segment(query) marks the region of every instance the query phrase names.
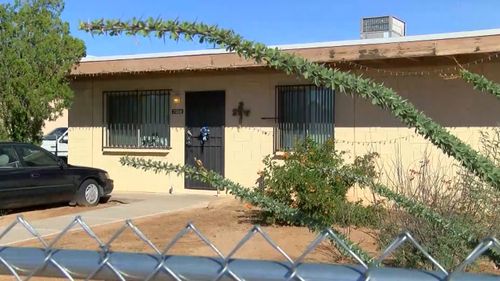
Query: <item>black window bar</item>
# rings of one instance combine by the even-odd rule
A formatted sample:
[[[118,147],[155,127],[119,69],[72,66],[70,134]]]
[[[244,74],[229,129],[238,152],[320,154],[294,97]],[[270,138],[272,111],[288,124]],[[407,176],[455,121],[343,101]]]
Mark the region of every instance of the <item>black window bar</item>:
[[[276,86],[275,99],[276,124],[274,130],[274,151],[281,151],[291,150],[297,142],[309,138],[319,143],[323,143],[334,135],[334,90],[313,85],[286,85],[284,86]]]
[[[135,90],[133,91],[109,91],[103,92],[103,103],[105,111],[105,125],[103,128],[103,147],[108,148],[143,148],[147,149],[164,148],[170,147],[170,90]]]

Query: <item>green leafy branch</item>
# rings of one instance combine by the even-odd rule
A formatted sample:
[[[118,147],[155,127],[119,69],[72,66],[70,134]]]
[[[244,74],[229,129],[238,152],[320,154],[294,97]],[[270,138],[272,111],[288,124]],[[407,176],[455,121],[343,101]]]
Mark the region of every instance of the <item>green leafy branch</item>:
[[[106,34],[113,36],[124,34],[129,35],[141,35],[146,36],[153,35],[159,38],[169,37],[174,40],[179,40],[182,35],[186,41],[197,38],[200,43],[207,42],[223,47],[230,51],[235,51],[238,55],[248,59],[252,59],[259,63],[264,63],[270,67],[283,71],[288,74],[296,74],[308,79],[318,86],[322,86],[338,90],[343,93],[355,93],[383,109],[388,110],[403,123],[427,139],[442,150],[446,154],[455,158],[467,169],[496,188],[500,190],[500,168],[495,165],[487,158],[483,156],[421,112],[416,109],[412,104],[398,95],[393,90],[371,80],[311,62],[303,58],[280,50],[276,48],[269,48],[262,44],[246,40],[232,30],[222,29],[217,26],[191,22],[184,22],[151,18],[144,20],[134,19],[129,21],[113,20],[96,20],[88,23],[80,22],[80,29],[84,30],[93,34]]]
[[[323,225],[316,219],[304,214],[299,210],[268,197],[250,188],[247,188],[228,179],[215,172],[207,170],[202,167],[197,167],[177,165],[160,161],[147,160],[129,156],[120,158],[120,163],[125,166],[129,166],[146,171],[151,171],[155,173],[175,173],[178,175],[183,174],[187,177],[211,185],[219,190],[226,190],[232,195],[255,206],[259,206],[262,210],[272,212],[278,218],[283,221],[307,226],[311,230],[316,231],[323,230],[332,226]],[[333,230],[339,239],[354,253],[365,263],[372,261],[371,257],[357,245],[350,241],[345,235]],[[341,245],[337,245],[339,250],[347,256],[349,253],[343,249]],[[337,244],[336,240],[330,239],[333,243]]]
[[[473,85],[474,89],[494,95],[496,98],[500,99],[500,84],[498,84],[489,80],[484,76],[479,74],[473,73],[465,69],[461,69],[460,72],[462,79],[469,83]]]

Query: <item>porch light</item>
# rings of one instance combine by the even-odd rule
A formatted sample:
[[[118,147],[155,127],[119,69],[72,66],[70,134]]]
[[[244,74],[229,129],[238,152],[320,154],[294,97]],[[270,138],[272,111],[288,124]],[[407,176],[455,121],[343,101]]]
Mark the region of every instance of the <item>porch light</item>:
[[[172,98],[173,104],[178,105],[181,103],[181,97],[178,95],[174,95]]]

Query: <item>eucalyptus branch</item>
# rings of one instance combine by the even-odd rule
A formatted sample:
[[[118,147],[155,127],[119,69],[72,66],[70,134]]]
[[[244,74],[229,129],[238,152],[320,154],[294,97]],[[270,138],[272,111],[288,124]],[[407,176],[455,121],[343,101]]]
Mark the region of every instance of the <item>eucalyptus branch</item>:
[[[500,99],[500,84],[496,83],[493,82],[489,80],[484,76],[479,74],[473,73],[465,69],[461,69],[460,72],[462,79],[469,83],[473,85],[474,89],[494,95],[497,99]]]
[[[238,55],[247,59],[252,59],[259,63],[264,63],[270,67],[283,71],[288,74],[295,74],[308,79],[318,86],[322,86],[338,90],[343,93],[355,93],[383,109],[391,111],[393,115],[410,128],[414,128],[416,132],[430,141],[446,154],[455,158],[467,169],[475,174],[480,178],[500,190],[500,168],[495,165],[487,158],[483,156],[421,112],[416,109],[412,104],[398,95],[393,90],[371,80],[314,63],[303,58],[280,50],[276,48],[268,48],[263,44],[250,41],[244,39],[233,31],[201,23],[185,22],[150,18],[146,20],[133,19],[129,21],[113,20],[97,20],[88,23],[80,22],[80,29],[95,34],[107,34],[111,36],[124,35],[140,35],[147,36],[152,35],[162,39],[168,36],[174,40],[178,40],[182,35],[186,41],[196,39],[201,43],[206,42],[224,47],[229,51],[235,51]]]

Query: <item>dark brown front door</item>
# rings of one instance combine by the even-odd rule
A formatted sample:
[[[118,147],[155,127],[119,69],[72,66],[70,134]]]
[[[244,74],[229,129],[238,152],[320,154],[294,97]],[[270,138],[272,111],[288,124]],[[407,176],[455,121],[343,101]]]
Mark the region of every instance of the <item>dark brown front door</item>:
[[[186,92],[186,99],[185,158],[186,165],[195,165],[196,160],[201,161],[206,169],[214,171],[224,176],[224,136],[225,114],[225,91],[207,91],[205,92]],[[185,187],[189,189],[216,189],[211,186],[191,179],[185,178]],[[208,130],[208,138],[206,136],[207,128]],[[204,140],[204,134],[207,139]]]

